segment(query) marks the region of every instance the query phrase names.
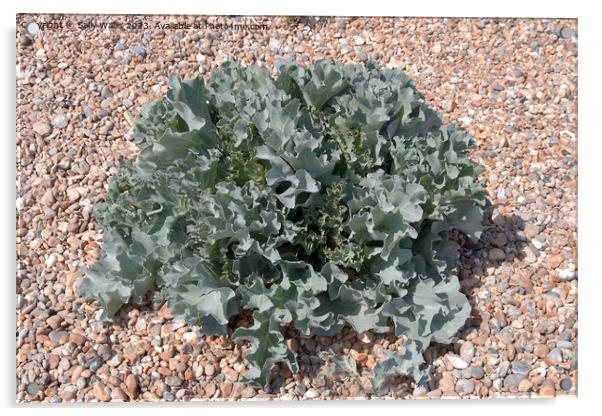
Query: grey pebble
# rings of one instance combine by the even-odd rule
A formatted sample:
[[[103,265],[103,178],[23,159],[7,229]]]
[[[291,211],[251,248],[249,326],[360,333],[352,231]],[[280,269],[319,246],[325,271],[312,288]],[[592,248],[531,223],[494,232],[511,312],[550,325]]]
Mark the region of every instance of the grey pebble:
[[[312,399],[316,398],[320,396],[320,393],[314,388],[309,388],[304,395],[304,397],[308,399]]]
[[[99,356],[95,356],[88,360],[87,365],[90,370],[94,372],[95,372],[102,366],[104,362],[102,358]]]
[[[172,387],[176,386],[180,386],[182,383],[182,381],[180,377],[176,376],[168,376],[170,377],[166,377],[165,382],[168,385]]]
[[[54,128],[65,128],[68,124],[68,120],[66,116],[62,114],[58,114],[53,117],[51,123]]]
[[[473,382],[469,380],[464,379],[460,379],[459,381],[458,379],[457,385],[464,393],[469,394],[473,393],[475,388]]]
[[[146,50],[143,46],[139,45],[133,45],[129,50],[130,54],[133,56],[139,56],[143,57],[146,56]]]
[[[355,54],[358,59],[363,62],[367,61],[369,58],[367,53],[361,50],[356,50]]]
[[[26,389],[28,394],[32,395],[36,395],[39,391],[40,390],[38,384],[34,382],[35,383],[32,383],[28,384]]]
[[[575,31],[572,29],[567,27],[563,27],[560,31],[560,37],[566,39],[570,39],[575,36]]]
[[[304,384],[297,384],[294,389],[295,393],[298,395],[302,396],[306,393],[307,389]]]
[[[516,361],[512,363],[512,372],[516,374],[519,374],[526,375],[530,372],[530,367],[527,363],[519,361]]]
[[[52,127],[51,126],[48,122],[44,121],[38,121],[32,125],[32,127],[35,133],[36,133],[43,138],[48,136],[50,135],[52,131]]]
[[[562,353],[560,349],[558,348],[553,348],[549,353],[547,357],[554,361],[558,363],[562,362]]]
[[[568,378],[565,378],[560,381],[560,388],[564,391],[570,391],[573,385],[572,381]]]
[[[473,378],[477,379],[481,379],[484,377],[485,371],[484,373],[484,368],[481,366],[474,366],[472,367],[471,368],[471,373]]]
[[[213,376],[214,372],[215,374],[215,369],[213,365],[211,364],[207,364],[204,369],[205,374],[208,376]]]
[[[522,374],[508,374],[504,379],[504,388],[509,388],[513,387],[518,386],[523,379],[527,378],[526,375]]]
[[[79,377],[77,380],[76,385],[77,386],[79,390],[81,390],[85,388],[87,384],[87,379],[83,377]]]

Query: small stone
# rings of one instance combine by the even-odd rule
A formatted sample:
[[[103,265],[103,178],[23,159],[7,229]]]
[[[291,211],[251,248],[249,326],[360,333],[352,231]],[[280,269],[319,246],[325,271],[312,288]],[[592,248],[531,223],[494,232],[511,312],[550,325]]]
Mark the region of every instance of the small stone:
[[[32,395],[36,395],[39,391],[40,389],[38,384],[36,383],[31,383],[27,385],[26,389],[28,394]]]
[[[72,203],[78,200],[80,197],[81,196],[78,190],[72,188],[67,190],[67,197],[68,201]]]
[[[550,351],[550,352],[546,357],[546,363],[551,364],[549,365],[554,365],[558,364],[562,362],[562,353],[560,349],[559,348],[555,348]]]
[[[42,204],[49,207],[53,205],[55,201],[53,190],[52,188],[48,188],[42,197],[40,201]]]
[[[521,78],[525,77],[525,73],[519,69],[514,69],[512,72],[512,76],[515,78]]]
[[[44,121],[39,121],[35,123],[32,126],[35,133],[36,133],[43,138],[44,138],[50,135],[52,131],[52,127],[51,126],[48,122]]]
[[[525,235],[528,239],[532,239],[533,238],[539,234],[539,227],[533,224],[529,223],[528,222],[525,226],[523,231]]]
[[[365,51],[361,50],[357,50],[355,53],[356,57],[362,62],[364,62],[368,60],[368,55]]]
[[[56,329],[60,327],[61,322],[63,321],[62,317],[58,315],[53,315],[46,320],[46,322],[52,329]]]
[[[544,398],[550,398],[555,397],[556,393],[555,389],[554,384],[551,380],[547,379],[546,379],[542,385],[542,386],[539,391],[539,395]]]
[[[570,391],[573,385],[572,381],[568,378],[565,378],[561,380],[559,384],[561,389],[564,391]]]
[[[60,395],[62,400],[65,401],[70,401],[74,400],[77,396],[77,387],[72,385],[69,385],[65,387],[65,388],[61,393]]]
[[[505,255],[504,251],[498,248],[494,248],[489,251],[489,252],[488,256],[490,260],[495,261],[501,261],[505,259]]]
[[[540,344],[539,344],[535,346],[533,351],[535,355],[539,358],[545,358],[549,352],[549,350],[547,346]]]
[[[432,49],[432,52],[435,54],[440,54],[442,52],[442,48],[441,44],[435,44]]]
[[[25,35],[21,35],[19,38],[20,40],[20,44],[23,46],[28,46],[32,44],[33,42],[30,36]]]
[[[492,216],[492,220],[494,224],[501,227],[505,225],[505,220],[503,216],[498,212],[497,212]]]
[[[133,45],[129,50],[130,54],[133,56],[138,56],[142,57],[146,56],[146,49],[140,45]]]
[[[124,348],[123,352],[123,356],[125,359],[131,363],[133,363],[137,361],[141,354],[141,350],[140,352],[133,344],[129,344]]]
[[[190,331],[192,332],[187,332],[182,335],[182,338],[188,342],[198,339],[198,337],[197,333]]]
[[[551,269],[556,269],[561,265],[564,260],[564,256],[560,254],[556,255],[554,255],[547,257],[547,261]]]
[[[471,362],[474,356],[475,351],[474,346],[471,342],[464,342],[460,348],[460,356],[463,360],[467,362]]]
[[[228,380],[232,381],[236,381],[238,378],[238,374],[235,370],[228,366],[226,366],[221,370],[222,374],[224,374]]]
[[[52,369],[53,369],[57,368],[60,361],[60,356],[57,354],[51,354],[48,359],[49,368]]]
[[[225,383],[220,383],[219,387],[223,397],[225,398],[229,398],[232,392],[233,385],[231,383],[227,383],[223,382]]]
[[[104,99],[109,98],[113,96],[113,94],[111,90],[108,86],[104,85],[101,91],[101,97]]]
[[[563,27],[560,31],[560,37],[566,39],[570,39],[575,36],[575,31],[572,29],[568,27]]]
[[[354,41],[354,44],[358,46],[364,45],[365,43],[364,39],[360,36],[357,36],[357,35],[353,37]]]
[[[206,385],[204,389],[205,393],[205,397],[209,398],[213,396],[216,392],[217,389],[215,383],[210,383]]]
[[[462,370],[468,367],[468,363],[460,357],[456,355],[448,355],[448,359],[451,364],[452,364],[454,368]]]
[[[512,370],[513,373],[518,374],[526,375],[530,372],[530,367],[527,363],[519,361],[514,361],[511,366]]]
[[[65,128],[68,124],[68,120],[66,116],[62,114],[57,114],[59,115],[56,115],[52,118],[51,123],[54,128],[60,128],[58,129]]]
[[[252,397],[256,395],[254,388],[248,386],[241,391],[241,397],[245,399],[251,398]]]
[[[111,392],[111,397],[112,401],[123,402],[127,400],[127,396],[126,395],[121,388],[117,387],[115,387]]]
[[[475,366],[471,367],[471,374],[473,378],[478,379],[482,379],[484,376],[485,372],[483,367],[481,366]]]
[[[521,380],[518,386],[519,391],[523,392],[527,392],[531,390],[533,386],[533,383],[528,379],[525,379]]]
[[[110,396],[108,392],[106,391],[106,387],[100,382],[99,381],[94,384],[93,390],[96,400],[103,402],[106,402],[110,400]]]
[[[524,261],[528,264],[532,264],[536,262],[537,260],[537,250],[533,247],[529,245],[527,245],[524,249],[525,256]]]
[[[459,379],[456,385],[456,391],[459,393],[464,392],[462,393],[468,394],[472,394],[474,391],[474,383],[469,380],[463,379]]]
[[[87,379],[84,377],[78,377],[78,378],[76,382],[76,386],[77,386],[79,390],[83,390],[86,387],[87,383]]]
[[[309,399],[314,399],[319,397],[320,395],[320,393],[315,388],[311,388],[307,390],[304,395],[304,398]]]
[[[96,372],[103,364],[103,359],[99,356],[93,356],[87,363],[88,368],[93,372]]]
[[[130,399],[133,400],[137,397],[138,393],[138,382],[137,377],[133,374],[128,374],[128,375],[125,380],[126,390],[127,393]]]
[[[182,384],[182,380],[180,377],[176,376],[168,376],[170,377],[166,377],[165,382],[168,385],[172,387],[176,387],[181,385]]]
[[[85,339],[82,335],[75,333],[70,333],[69,336],[69,342],[71,342],[79,346],[81,346],[84,344],[85,340]]]
[[[47,269],[51,269],[55,264],[57,260],[57,257],[54,253],[49,255],[45,262],[45,266]]]
[[[215,367],[211,364],[207,364],[204,369],[205,374],[208,376],[213,376],[215,372]]]
[[[523,374],[508,374],[504,379],[504,388],[509,389],[513,387],[518,387],[518,386],[522,380],[526,378],[527,377]]]
[[[576,276],[576,272],[575,270],[570,268],[565,268],[567,269],[557,269],[556,272],[557,276],[566,281],[572,281]]]
[[[110,346],[106,344],[103,344],[98,347],[97,353],[102,359],[106,361],[110,359],[112,355],[112,351]]]

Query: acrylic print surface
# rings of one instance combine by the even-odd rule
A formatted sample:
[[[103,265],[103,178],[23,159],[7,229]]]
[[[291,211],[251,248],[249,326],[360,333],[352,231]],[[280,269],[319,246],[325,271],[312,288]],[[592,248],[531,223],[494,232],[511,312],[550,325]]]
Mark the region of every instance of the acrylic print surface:
[[[496,398],[577,396],[577,20],[515,19],[185,16],[56,15],[21,14],[17,16],[17,292],[16,397],[18,402],[145,402],[166,401]]]

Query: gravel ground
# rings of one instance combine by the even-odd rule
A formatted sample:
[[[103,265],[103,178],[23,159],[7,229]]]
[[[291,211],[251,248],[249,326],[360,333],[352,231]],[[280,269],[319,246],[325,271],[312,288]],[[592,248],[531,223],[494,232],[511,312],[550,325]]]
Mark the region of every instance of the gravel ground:
[[[126,308],[114,324],[100,322],[95,304],[81,300],[77,288],[85,267],[99,258],[102,234],[91,218],[92,206],[103,199],[108,182],[120,159],[136,157],[129,130],[141,104],[165,94],[168,77],[176,71],[185,77],[207,74],[226,58],[271,66],[275,60],[292,58],[304,64],[324,57],[356,62],[371,59],[405,70],[444,117],[465,127],[479,143],[473,157],[485,165],[490,199],[496,205],[480,245],[465,244],[459,268],[462,286],[473,306],[472,316],[453,346],[434,346],[426,353],[436,372],[430,390],[417,389],[406,379],[392,386],[384,398],[548,397],[577,394],[577,247],[576,243],[577,159],[577,26],[576,20],[345,18],[259,19],[270,27],[266,30],[160,30],[153,23],[175,21],[175,17],[153,16],[148,30],[100,29],[46,30],[34,37],[23,36],[22,23],[37,20],[32,14],[17,17],[17,267],[16,396],[18,402],[121,401],[168,401],[214,399],[308,399],[375,398],[366,392],[369,371],[384,349],[398,347],[394,335],[354,334],[349,328],[334,338],[296,336],[290,345],[298,354],[302,373],[293,375],[283,369],[277,374],[269,392],[237,381],[245,366],[240,347],[221,337],[203,337],[194,329],[172,319],[165,307],[155,312],[148,304]],[[332,353],[353,357],[360,364],[358,375],[333,373]],[[208,18],[209,23],[250,23],[247,18]],[[70,16],[71,23],[106,20],[110,17]],[[205,17],[178,20],[205,24]]]

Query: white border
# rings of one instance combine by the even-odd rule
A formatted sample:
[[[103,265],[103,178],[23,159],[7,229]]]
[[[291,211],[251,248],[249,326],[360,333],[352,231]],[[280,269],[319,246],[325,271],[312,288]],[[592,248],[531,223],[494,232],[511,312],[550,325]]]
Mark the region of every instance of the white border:
[[[599,263],[595,261],[600,255],[600,191],[601,176],[599,168],[601,155],[600,136],[600,63],[601,15],[584,2],[506,0],[502,2],[433,0],[420,2],[369,1],[365,2],[304,0],[299,2],[279,1],[215,1],[211,3],[196,1],[132,0],[87,2],[80,0],[54,1],[13,0],[2,4],[4,64],[1,68],[5,95],[0,113],[3,128],[1,181],[3,238],[0,252],[5,301],[2,312],[6,341],[1,344],[0,389],[2,396],[0,403],[6,414],[30,415],[35,412],[53,415],[87,414],[105,416],[110,408],[125,410],[123,405],[15,406],[14,358],[15,298],[15,218],[15,181],[15,105],[15,14],[29,12],[135,14],[328,15],[353,15],[368,16],[391,15],[409,16],[556,17],[579,18],[579,26],[579,174],[579,284],[579,399],[559,398],[552,400],[405,401],[369,402],[343,401],[332,402],[252,403],[191,403],[182,405],[146,404],[126,407],[128,413],[135,415],[162,414],[195,415],[208,411],[212,414],[248,413],[301,415],[312,409],[364,415],[375,406],[381,413],[417,412],[428,414],[483,412],[493,415],[528,410],[548,415],[587,414],[590,407],[595,407],[602,381],[599,297],[602,293]]]

